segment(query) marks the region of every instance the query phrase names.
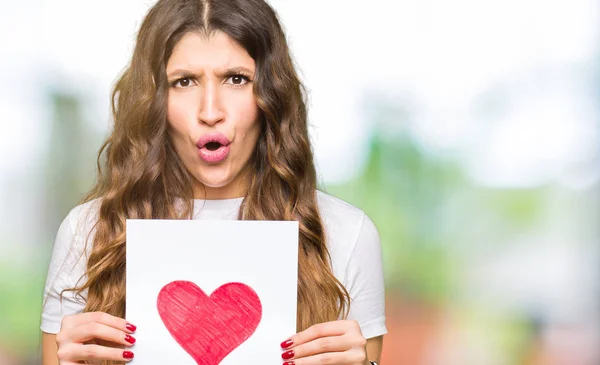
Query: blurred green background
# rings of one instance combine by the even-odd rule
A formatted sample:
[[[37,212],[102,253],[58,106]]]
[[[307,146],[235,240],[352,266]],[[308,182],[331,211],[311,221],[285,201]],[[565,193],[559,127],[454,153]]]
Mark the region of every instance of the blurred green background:
[[[598,49],[598,2],[583,0],[566,3],[533,1],[375,1],[370,8],[359,2],[289,2],[271,1],[284,23],[297,64],[310,92],[310,119],[322,189],[363,209],[375,221],[382,239],[386,277],[388,334],[385,338],[382,364],[441,365],[600,365],[600,305],[598,223],[600,81]],[[96,152],[109,129],[108,106],[110,84],[127,61],[139,21],[153,1],[107,2],[102,5],[63,0],[51,2],[42,0],[0,4],[6,56],[0,63],[5,71],[0,77],[0,108],[3,112],[0,168],[0,365],[39,364],[39,326],[43,287],[54,237],[60,221],[93,183]]]

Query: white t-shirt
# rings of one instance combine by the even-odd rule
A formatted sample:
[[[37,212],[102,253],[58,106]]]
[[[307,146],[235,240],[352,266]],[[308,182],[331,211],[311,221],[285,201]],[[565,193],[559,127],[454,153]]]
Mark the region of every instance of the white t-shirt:
[[[333,273],[349,292],[351,299],[348,319],[353,319],[359,322],[364,338],[371,338],[387,333],[384,312],[384,288],[380,239],[374,224],[363,211],[335,197],[319,191],[317,195],[318,205],[325,228],[326,240],[330,254]],[[80,313],[84,310],[87,291],[82,293],[83,298],[76,296],[73,291],[64,292],[61,303],[60,296],[62,290],[75,287],[83,283],[85,279],[86,261],[91,248],[91,236],[87,245],[86,242],[93,225],[96,221],[99,199],[74,207],[61,224],[56,237],[45,287],[41,326],[41,330],[47,333],[59,333],[63,316]],[[243,198],[220,200],[194,200],[194,219],[211,219],[236,220]]]

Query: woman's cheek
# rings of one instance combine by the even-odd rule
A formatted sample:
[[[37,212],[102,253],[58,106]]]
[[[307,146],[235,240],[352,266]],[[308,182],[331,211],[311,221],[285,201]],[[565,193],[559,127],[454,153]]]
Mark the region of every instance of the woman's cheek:
[[[184,125],[186,117],[185,108],[183,108],[179,100],[169,100],[167,114],[168,119],[171,125],[180,132],[183,125]]]

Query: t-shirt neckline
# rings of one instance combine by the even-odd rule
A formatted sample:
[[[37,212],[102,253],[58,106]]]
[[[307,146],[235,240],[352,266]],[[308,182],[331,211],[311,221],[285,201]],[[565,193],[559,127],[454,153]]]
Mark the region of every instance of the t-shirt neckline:
[[[228,210],[236,208],[239,208],[244,198],[245,197],[237,197],[239,198],[219,199],[207,199],[209,200],[201,199],[193,199],[194,209],[209,210]]]

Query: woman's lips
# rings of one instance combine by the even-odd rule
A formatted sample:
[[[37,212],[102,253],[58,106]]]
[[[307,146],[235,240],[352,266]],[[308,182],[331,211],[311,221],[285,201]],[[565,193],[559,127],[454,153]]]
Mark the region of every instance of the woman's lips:
[[[199,138],[196,144],[199,152],[199,156],[206,162],[211,163],[217,163],[223,161],[228,155],[230,148],[229,146],[231,142],[223,133],[215,132],[217,133],[209,133],[204,135]],[[207,148],[207,144],[212,142],[220,145],[219,147],[213,150]]]
[[[198,148],[203,148],[207,144],[211,142],[216,142],[224,146],[228,146],[231,142],[230,141],[224,134],[219,132],[214,132],[216,133],[208,133],[203,135],[198,139],[196,144]]]
[[[229,145],[226,146],[222,145],[215,150],[210,150],[206,147],[198,148],[200,158],[206,162],[213,163],[221,162],[228,156],[230,148]]]

